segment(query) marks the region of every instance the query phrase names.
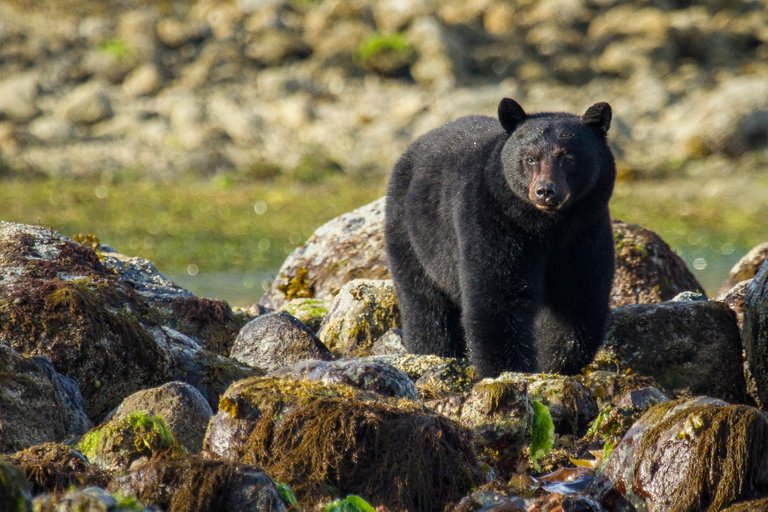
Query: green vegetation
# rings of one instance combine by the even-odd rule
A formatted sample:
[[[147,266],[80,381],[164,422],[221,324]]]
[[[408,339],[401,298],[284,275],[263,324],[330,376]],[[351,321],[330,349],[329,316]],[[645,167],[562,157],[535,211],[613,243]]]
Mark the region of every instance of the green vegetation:
[[[550,452],[554,443],[554,424],[552,420],[550,412],[547,406],[536,400],[532,402],[533,408],[533,420],[531,430],[531,438],[530,453],[531,458],[535,463]]]
[[[358,55],[361,61],[365,61],[383,53],[411,54],[413,51],[413,47],[404,34],[398,33],[391,33],[389,34],[377,32],[366,38],[361,44],[358,50]]]
[[[349,495],[345,498],[335,500],[324,508],[324,512],[375,512],[375,508],[362,498],[356,495]]]

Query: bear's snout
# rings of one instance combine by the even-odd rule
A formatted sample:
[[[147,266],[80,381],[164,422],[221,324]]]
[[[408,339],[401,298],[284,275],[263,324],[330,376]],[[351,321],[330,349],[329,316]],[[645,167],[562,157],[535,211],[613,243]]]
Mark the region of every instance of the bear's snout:
[[[569,195],[566,189],[567,187],[560,186],[555,181],[545,178],[541,178],[532,182],[529,188],[529,198],[536,207],[541,210],[549,210],[553,211],[559,209],[567,200]]]

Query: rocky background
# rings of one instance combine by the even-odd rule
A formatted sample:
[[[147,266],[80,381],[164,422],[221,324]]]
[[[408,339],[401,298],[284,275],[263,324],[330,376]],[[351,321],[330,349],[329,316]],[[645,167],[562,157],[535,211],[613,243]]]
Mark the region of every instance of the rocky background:
[[[623,177],[682,171],[729,174],[764,166],[768,128],[768,13],[763,1],[646,2],[574,0],[562,1],[450,0],[335,0],[139,1],[44,3],[32,10],[22,1],[0,1],[0,147],[4,172],[75,176],[129,172],[164,178],[231,170],[255,176],[297,169],[304,158],[332,161],[348,172],[386,172],[413,136],[468,112],[493,114],[501,95],[513,96],[529,111],[560,110],[580,112],[599,99],[612,103],[616,115],[612,135]]]

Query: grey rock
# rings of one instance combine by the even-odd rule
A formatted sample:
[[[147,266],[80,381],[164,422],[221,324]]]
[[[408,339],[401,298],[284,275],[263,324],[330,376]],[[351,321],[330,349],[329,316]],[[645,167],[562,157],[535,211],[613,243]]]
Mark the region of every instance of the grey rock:
[[[725,293],[718,296],[718,300],[726,303],[736,315],[739,328],[741,331],[743,328],[744,308],[745,300],[749,286],[753,279],[747,279],[736,284],[729,290]]]
[[[418,400],[419,396],[415,385],[407,375],[393,366],[382,361],[359,359],[344,359],[333,361],[302,361],[269,374],[272,376],[289,377],[319,381],[328,384],[344,384],[360,390],[377,393],[384,396]]]
[[[647,387],[630,390],[621,396],[617,404],[619,408],[645,410],[651,406],[660,403],[669,402],[669,398],[666,394],[654,387],[649,386]]]
[[[150,95],[154,94],[159,91],[163,84],[163,77],[159,68],[153,63],[145,63],[133,70],[126,76],[122,86],[123,91],[125,95],[131,98]]]
[[[71,139],[74,133],[74,127],[72,123],[54,116],[41,116],[31,122],[27,128],[30,134],[41,142],[48,144],[59,144],[64,143]]]
[[[89,82],[78,87],[70,92],[61,101],[57,108],[58,115],[67,121],[76,124],[83,124],[90,125],[111,117],[113,113],[110,100],[108,95],[104,88],[99,84],[95,82]]]
[[[320,328],[323,320],[327,314],[328,310],[328,306],[326,302],[320,299],[310,298],[297,298],[289,301],[280,307],[280,311],[285,311],[299,320],[312,330],[313,332],[317,332]]]
[[[729,292],[734,286],[743,281],[753,278],[768,257],[768,241],[754,247],[747,252],[731,269],[725,281],[719,291],[719,296],[723,296]]]
[[[33,498],[33,510],[45,511],[54,510],[58,512],[77,512],[85,510],[92,512],[118,512],[125,509],[118,503],[118,497],[101,488],[91,486],[80,489],[73,489],[61,494],[46,494]],[[155,509],[143,507],[138,501],[134,510],[150,512]]]
[[[595,357],[595,364],[602,369],[615,369],[615,360],[623,368],[652,377],[666,389],[679,393],[703,394],[741,403],[746,399],[741,349],[741,340],[735,316],[725,303],[714,301],[695,301],[691,302],[668,302],[651,305],[634,305],[622,307],[612,311],[604,344]]]
[[[36,117],[40,111],[37,105],[37,98],[40,89],[38,73],[30,72],[24,74],[5,78],[0,84],[0,118],[4,117],[16,121],[28,121]]]
[[[3,426],[0,430],[0,451],[5,452],[20,450],[40,443],[76,439],[90,428],[91,424],[84,412],[84,402],[77,385],[70,379],[57,373],[47,359],[39,357],[23,357],[7,346],[0,345],[0,367],[3,377],[0,381],[0,422]]]
[[[204,434],[209,420],[213,413],[212,409],[204,397],[195,387],[183,382],[173,381],[157,387],[139,391],[125,398],[115,411],[111,413],[108,419],[121,419],[134,412],[140,411],[162,417],[169,429],[184,448],[192,454],[201,451]]]
[[[325,346],[309,328],[286,312],[277,312],[260,316],[251,321],[242,328],[235,341],[231,351],[230,357],[240,362],[265,371],[273,371],[296,362],[306,359],[319,359],[328,360],[332,358],[331,354]]]
[[[747,363],[750,372],[755,381],[758,399],[761,404],[768,404],[768,261],[765,261],[756,275],[752,280],[748,287],[744,301],[743,340]]]
[[[402,330],[398,329],[390,329],[378,338],[374,343],[371,349],[371,355],[402,355],[407,353],[407,350],[402,342]]]

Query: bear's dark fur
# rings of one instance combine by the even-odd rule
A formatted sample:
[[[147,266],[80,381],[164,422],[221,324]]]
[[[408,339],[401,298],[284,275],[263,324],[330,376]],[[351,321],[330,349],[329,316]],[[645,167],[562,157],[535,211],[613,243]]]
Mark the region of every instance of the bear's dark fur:
[[[583,116],[561,113],[526,114],[518,103],[505,97],[499,105],[499,120],[483,116],[463,117],[418,138],[400,158],[393,171],[388,188],[385,231],[388,256],[402,316],[405,346],[414,353],[429,353],[447,356],[469,356],[481,376],[494,376],[505,370],[577,373],[592,359],[603,338],[614,268],[614,248],[608,206],[615,179],[615,163],[605,137],[611,121],[611,107],[605,103],[596,103]]]

